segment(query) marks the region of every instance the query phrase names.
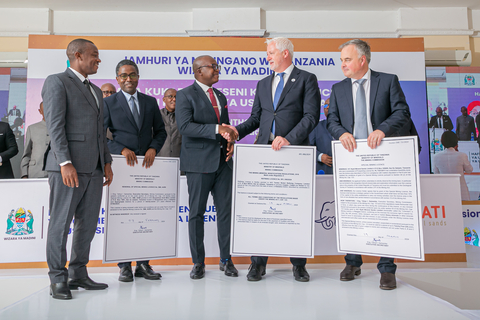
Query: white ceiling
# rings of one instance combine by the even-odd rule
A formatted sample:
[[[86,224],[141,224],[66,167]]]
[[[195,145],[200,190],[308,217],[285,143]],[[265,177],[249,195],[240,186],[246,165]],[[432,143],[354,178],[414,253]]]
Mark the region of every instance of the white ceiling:
[[[289,0],[181,0],[174,1],[154,0],[84,0],[80,1],[68,0],[0,0],[0,8],[48,8],[55,11],[128,11],[151,12],[190,12],[194,8],[260,8],[267,11],[307,11],[316,10],[320,11],[337,10],[345,11],[354,10],[376,11],[393,10],[404,8],[447,7],[466,7],[473,10],[480,10],[480,0],[404,0],[400,1],[392,0],[368,0],[367,2],[356,0],[301,0],[297,1]]]

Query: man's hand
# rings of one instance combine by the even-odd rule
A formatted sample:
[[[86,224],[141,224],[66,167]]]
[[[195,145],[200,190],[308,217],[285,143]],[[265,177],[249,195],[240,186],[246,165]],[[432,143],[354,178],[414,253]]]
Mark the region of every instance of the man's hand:
[[[127,148],[123,148],[121,152],[122,155],[125,156],[126,160],[128,165],[133,167],[136,164],[138,164],[138,161],[136,157],[135,153]]]
[[[148,168],[152,166],[155,159],[156,154],[156,150],[153,148],[149,148],[145,154],[143,164],[142,162],[142,166],[148,169]]]
[[[230,142],[227,143],[227,149],[226,147],[227,153],[226,161],[228,162],[231,158],[233,154],[234,148],[234,143]]]
[[[105,173],[104,174],[105,180],[103,184],[103,186],[110,186],[113,180],[113,172],[111,167],[111,163],[105,163],[104,170]]]
[[[222,124],[222,125],[217,128],[219,128],[218,130],[220,135],[229,142],[234,142],[236,141],[238,137],[238,133],[237,129],[233,126],[226,124]]]
[[[26,175],[21,177],[23,179],[27,179],[29,177]]]
[[[332,157],[324,153],[325,154],[322,154],[321,158],[321,162],[331,167],[332,165]]]
[[[378,145],[379,146],[383,138],[385,138],[385,134],[380,130],[377,129],[370,134],[367,139],[367,144],[371,149],[375,149]]]
[[[284,146],[290,145],[289,141],[286,139],[280,136],[276,136],[272,143],[272,149],[276,151],[278,151]]]
[[[352,134],[346,132],[339,137],[339,141],[342,143],[343,147],[349,151],[349,152],[353,152],[356,147],[356,143],[355,139]]]
[[[74,164],[69,163],[61,167],[61,173],[63,181],[64,184],[68,187],[74,188],[75,187],[79,187],[79,182],[77,172],[73,165]]]

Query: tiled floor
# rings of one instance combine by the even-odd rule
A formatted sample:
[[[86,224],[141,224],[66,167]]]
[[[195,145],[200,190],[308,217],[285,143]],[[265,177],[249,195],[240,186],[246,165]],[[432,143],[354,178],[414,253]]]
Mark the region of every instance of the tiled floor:
[[[426,319],[480,319],[480,296],[477,292],[480,285],[480,268],[467,268],[467,263],[400,263],[397,272],[398,289],[391,291],[379,290],[379,276],[374,264],[365,264],[362,268],[362,273],[355,281],[343,282],[338,280],[343,264],[325,264],[307,265],[312,279],[307,284],[294,281],[290,265],[269,265],[264,280],[254,283],[246,281],[247,265],[238,265],[240,276],[236,278],[227,277],[214,266],[207,266],[206,278],[192,281],[189,277],[190,266],[154,266],[154,270],[162,272],[163,278],[159,281],[149,281],[141,278],[132,283],[117,282],[118,272],[117,268],[90,268],[89,273],[94,280],[109,283],[109,289],[100,291],[86,291],[82,289],[73,291],[73,299],[68,301],[54,300],[49,295],[49,282],[45,269],[0,270],[0,319],[82,319],[263,319]]]

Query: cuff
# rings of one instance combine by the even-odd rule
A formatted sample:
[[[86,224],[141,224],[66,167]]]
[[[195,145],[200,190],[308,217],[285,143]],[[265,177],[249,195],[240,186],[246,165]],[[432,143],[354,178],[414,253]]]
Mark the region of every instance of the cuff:
[[[317,160],[319,161],[317,162],[322,162],[321,159],[321,158],[323,154],[324,153],[320,153],[318,156]]]
[[[60,164],[61,167],[67,165],[65,164],[69,164],[73,163],[69,160],[66,161],[61,163]]]

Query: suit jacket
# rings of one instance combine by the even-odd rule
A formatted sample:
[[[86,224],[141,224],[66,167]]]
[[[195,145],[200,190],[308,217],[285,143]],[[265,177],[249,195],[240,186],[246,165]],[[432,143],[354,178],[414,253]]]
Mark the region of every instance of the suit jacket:
[[[469,190],[464,177],[464,172],[469,173],[473,172],[473,168],[468,159],[468,157],[466,153],[456,151],[452,148],[448,148],[434,155],[433,160],[433,170],[435,174],[460,174],[460,183],[462,200],[470,200]]]
[[[474,141],[475,140],[477,140],[476,134],[475,121],[473,117],[469,115],[466,116],[467,127],[462,122],[463,115],[460,116],[456,118],[456,134],[459,141],[471,141],[472,135],[473,134]]]
[[[128,103],[122,90],[104,99],[104,127],[110,129],[114,140],[108,140],[108,145],[109,149],[112,154],[121,154],[122,149],[126,147],[137,155],[144,155],[149,148],[154,148],[158,154],[164,143],[167,135],[165,129],[163,120],[159,110],[157,100],[153,97],[137,92],[138,102],[139,106],[141,127],[137,127]]]
[[[453,130],[453,124],[449,116],[447,115],[442,115],[443,119],[443,128],[447,129],[448,130]],[[429,124],[429,128],[435,127],[436,128],[438,127],[437,118],[437,116],[433,116],[430,121]]]
[[[27,129],[26,138],[23,156],[21,162],[21,177],[28,176],[28,178],[44,178],[48,176],[47,172],[43,170],[45,153],[50,142],[50,137],[48,133],[45,121],[41,121],[30,125]]]
[[[180,170],[186,172],[197,172],[210,173],[214,172],[219,168],[220,160],[225,161],[227,141],[221,137],[221,135],[215,133],[218,120],[211,102],[198,84],[195,81],[194,84],[183,89],[177,92],[176,105],[176,116],[177,126],[182,136],[182,143],[180,157]],[[221,111],[220,123],[230,124],[229,120],[226,97],[217,89],[213,88],[214,92],[219,99]],[[228,165],[232,168],[232,161],[230,158]]]
[[[13,179],[14,177],[13,171],[11,166],[10,159],[14,157],[18,152],[18,148],[15,136],[8,123],[4,122],[0,122],[0,155],[2,159],[0,170],[0,179]]]
[[[293,145],[309,145],[309,134],[314,129],[318,122],[320,115],[320,94],[317,79],[314,74],[304,71],[294,67],[290,76],[284,87],[275,111],[273,107],[272,90],[272,82],[275,75],[274,73],[258,82],[254,101],[250,117],[244,122],[236,127],[239,133],[239,139],[259,128],[257,140],[257,144],[268,144],[273,121],[275,119],[275,135],[284,137]]]
[[[47,127],[51,140],[49,147],[46,152],[45,171],[60,171],[60,163],[70,160],[78,173],[92,173],[97,168],[99,161],[103,171],[105,163],[113,161],[107,146],[103,120],[103,98],[101,90],[92,83],[99,105],[98,107],[93,95],[69,68],[65,72],[48,76],[41,91],[44,104],[44,113]]]
[[[165,129],[167,133],[167,137],[165,143],[162,148],[158,154],[158,156],[165,157],[179,157],[181,149],[182,137],[179,132],[176,122],[175,117],[175,113],[169,113],[166,108],[162,108],[160,112],[165,125]]]
[[[396,75],[376,72],[371,69],[370,98],[370,103],[371,121],[373,130],[381,130],[387,138],[396,135],[409,120],[410,116],[409,108],[406,102],[405,97]],[[354,128],[354,111],[352,89],[352,82],[350,78],[346,78],[332,87],[327,123],[327,128],[334,138],[337,139],[346,132],[353,134]]]
[[[323,170],[325,174],[333,174],[333,168],[319,161],[318,158],[321,153],[326,154],[332,157],[331,141],[334,139],[328,131],[326,126],[327,122],[326,120],[321,120],[318,124],[315,129],[311,132],[309,136],[311,145],[316,147],[316,172]]]

